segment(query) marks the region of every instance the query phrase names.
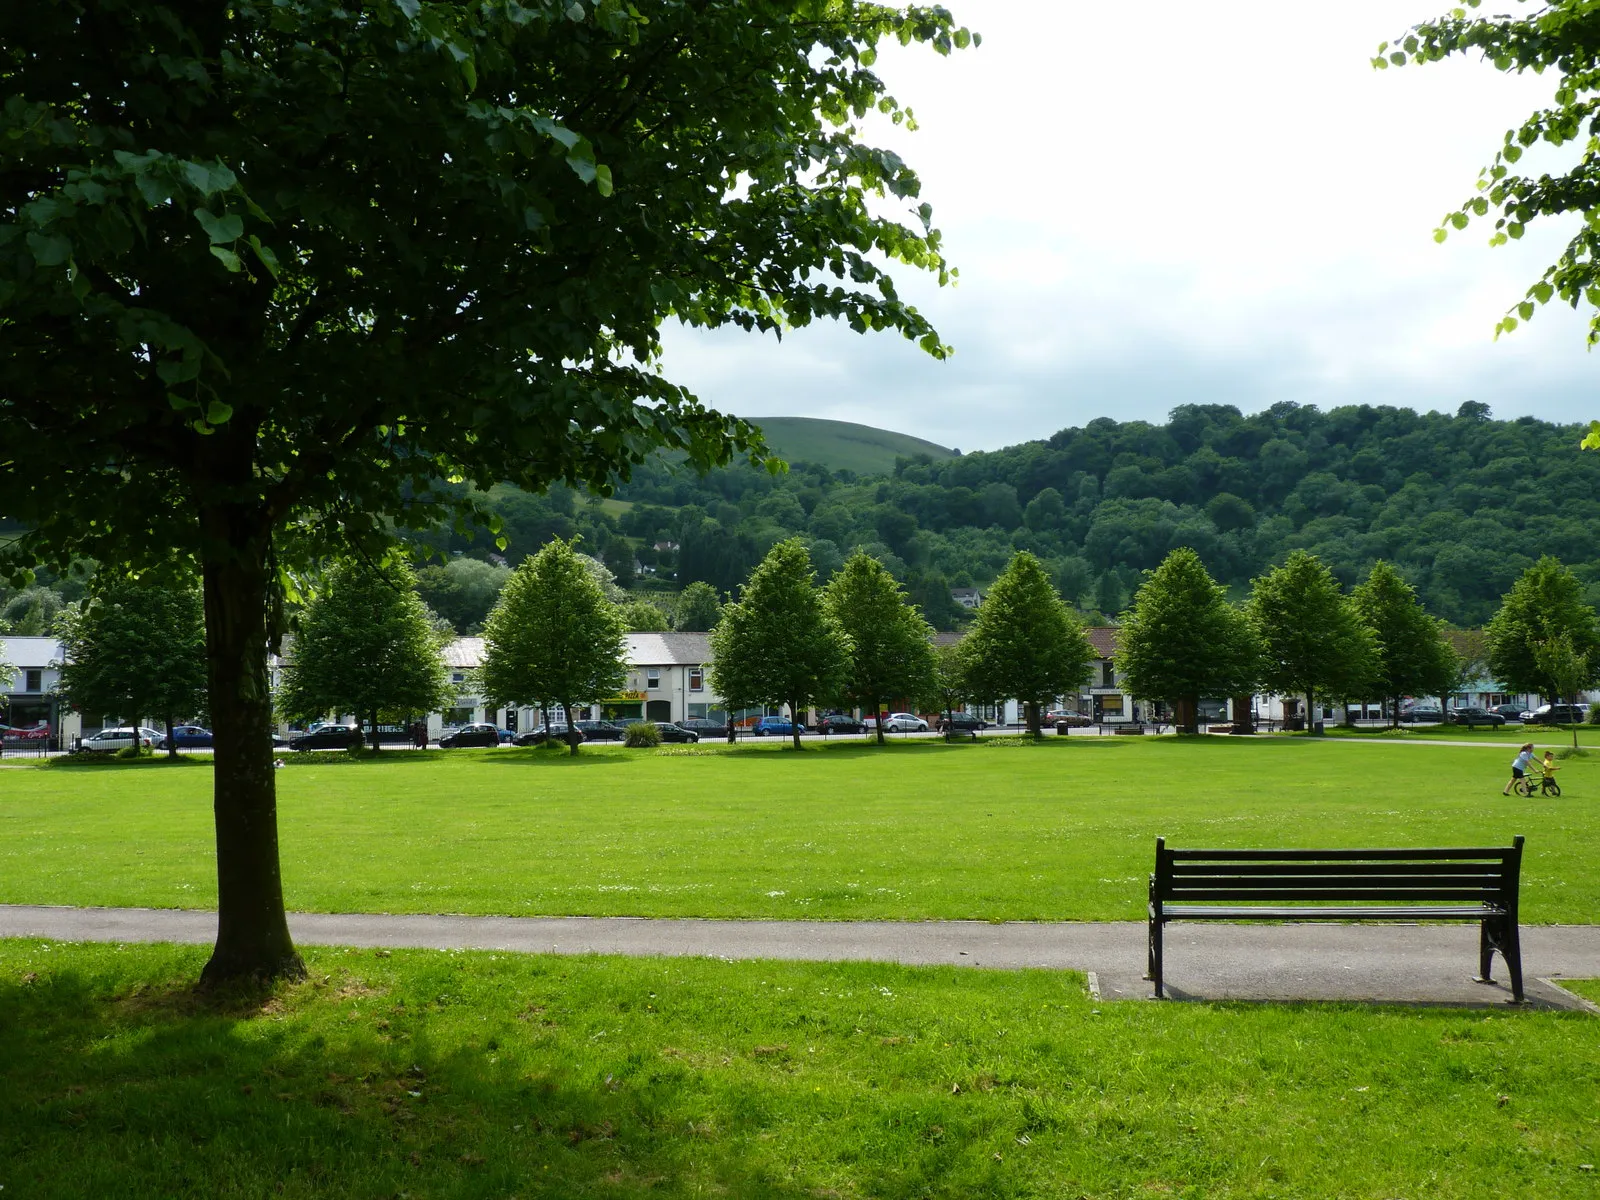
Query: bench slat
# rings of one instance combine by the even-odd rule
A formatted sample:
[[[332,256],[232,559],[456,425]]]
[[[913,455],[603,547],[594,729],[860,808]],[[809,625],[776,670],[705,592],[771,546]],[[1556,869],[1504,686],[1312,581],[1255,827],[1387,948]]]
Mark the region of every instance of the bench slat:
[[[1164,894],[1176,901],[1312,901],[1331,900],[1411,902],[1446,901],[1467,901],[1490,902],[1501,893],[1499,889],[1463,888],[1408,891],[1400,888],[1361,888],[1339,887],[1318,888],[1246,889],[1217,887],[1168,891]]]
[[[1317,849],[1227,850],[1163,849],[1162,853],[1173,863],[1209,859],[1221,862],[1284,862],[1356,860],[1385,861],[1425,861],[1481,859],[1495,861],[1507,861],[1515,852],[1505,847],[1483,848],[1435,848],[1413,849],[1379,848],[1339,850]]]
[[[1498,877],[1466,876],[1355,876],[1339,875],[1282,877],[1270,876],[1242,878],[1221,874],[1173,880],[1162,892],[1178,897],[1191,891],[1225,887],[1236,890],[1293,891],[1310,888],[1346,888],[1356,890],[1396,890],[1408,892],[1469,889],[1498,892],[1506,889],[1507,881]]]
[[[1434,875],[1477,874],[1499,877],[1508,874],[1508,864],[1502,861],[1479,863],[1463,861],[1435,860],[1424,862],[1403,862],[1396,860],[1369,863],[1332,860],[1325,862],[1255,862],[1242,864],[1220,863],[1177,862],[1172,864],[1170,873],[1174,879],[1180,880],[1195,876],[1224,875],[1232,877],[1317,875],[1332,872],[1349,875],[1381,874]]]
[[[1505,909],[1495,906],[1380,906],[1367,907],[1351,906],[1288,907],[1250,906],[1165,906],[1165,916],[1174,919],[1245,919],[1294,921],[1307,920],[1415,919],[1420,920],[1480,920],[1504,915]]]

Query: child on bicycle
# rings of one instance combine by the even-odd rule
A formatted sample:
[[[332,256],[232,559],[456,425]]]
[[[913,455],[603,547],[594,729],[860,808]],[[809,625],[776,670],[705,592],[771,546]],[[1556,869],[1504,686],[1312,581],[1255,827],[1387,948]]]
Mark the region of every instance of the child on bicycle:
[[[1519,780],[1523,779],[1532,765],[1534,756],[1534,747],[1532,743],[1525,743],[1521,747],[1519,752],[1512,764],[1512,776],[1503,789],[1503,795],[1509,795],[1512,788]]]
[[[1540,766],[1542,774],[1541,789],[1544,794],[1550,794],[1555,788],[1555,773],[1559,769],[1552,751],[1547,749],[1544,753]],[[1559,795],[1559,790],[1555,793]]]

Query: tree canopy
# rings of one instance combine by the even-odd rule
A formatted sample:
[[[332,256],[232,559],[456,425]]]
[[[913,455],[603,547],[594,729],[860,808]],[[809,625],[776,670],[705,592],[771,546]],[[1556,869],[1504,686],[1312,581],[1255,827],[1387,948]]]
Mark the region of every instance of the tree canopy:
[[[949,277],[917,177],[898,155],[866,145],[857,120],[870,110],[905,119],[870,64],[880,39],[922,42],[943,53],[970,40],[944,10],[766,0],[569,4],[559,0],[467,5],[434,0],[174,5],[151,0],[16,0],[0,8],[0,375],[0,514],[23,527],[3,556],[14,581],[31,561],[197,559],[204,574],[215,766],[220,925],[206,980],[302,971],[282,916],[266,660],[295,571],[353,548],[380,559],[398,527],[430,531],[465,513],[498,526],[476,497],[505,481],[535,493],[556,480],[608,489],[617,474],[663,445],[704,466],[762,446],[748,425],[709,411],[655,369],[662,320],[775,332],[825,316],[904,335],[939,357],[947,348],[893,284],[897,263]]]
[[[1255,581],[1247,607],[1262,646],[1262,683],[1275,693],[1306,695],[1308,728],[1316,728],[1318,696],[1343,699],[1368,693],[1375,668],[1376,646],[1374,634],[1364,623],[1328,568],[1312,555],[1295,550],[1284,564]]]
[[[1374,635],[1374,653],[1372,683],[1377,693],[1391,702],[1392,722],[1398,727],[1400,698],[1413,695],[1435,695],[1445,702],[1461,669],[1458,656],[1445,638],[1441,623],[1423,610],[1414,589],[1388,562],[1376,562],[1365,581],[1353,590],[1351,599],[1357,614]]]
[[[576,727],[577,707],[601,701],[619,691],[627,677],[624,635],[628,629],[620,609],[605,596],[591,571],[571,543],[555,541],[523,562],[514,572],[484,626],[485,651],[479,679],[484,692],[499,702],[531,707],[557,704],[564,709],[570,753],[578,755],[581,735]]]
[[[1570,649],[1586,663],[1585,685],[1600,678],[1600,621],[1593,607],[1584,602],[1580,583],[1571,571],[1548,555],[1526,570],[1507,593],[1501,607],[1487,626],[1488,664],[1498,681],[1510,691],[1562,696],[1560,684],[1540,662],[1540,647],[1564,636]]]
[[[1024,705],[1027,727],[1035,737],[1041,734],[1041,711],[1060,695],[1075,695],[1087,677],[1093,653],[1077,619],[1063,602],[1035,556],[1019,551],[987,593],[963,645],[968,693],[991,701],[1013,696]]]
[[[674,612],[673,628],[681,631],[708,632],[715,628],[721,614],[721,606],[715,589],[700,580],[689,584],[679,596]]]
[[[1197,732],[1198,700],[1217,697],[1232,697],[1253,692],[1260,672],[1260,648],[1255,631],[1244,614],[1227,600],[1226,590],[1212,580],[1194,550],[1182,548],[1173,551],[1142,585],[1117,635],[1116,668],[1132,694],[1143,699],[1175,701],[1183,732]]]
[[[282,675],[277,707],[292,720],[309,720],[348,712],[367,723],[372,750],[380,749],[380,723],[422,717],[447,705],[450,695],[448,673],[440,657],[440,640],[427,609],[417,594],[413,572],[399,560],[381,567],[355,560],[342,560],[332,568],[302,615]]]
[[[824,605],[835,626],[843,633],[849,647],[846,668],[840,687],[840,696],[877,718],[886,700],[904,697],[912,702],[930,695],[934,665],[931,627],[907,600],[900,586],[883,565],[860,550],[845,562],[825,589]],[[880,720],[874,721],[880,746],[885,738]]]

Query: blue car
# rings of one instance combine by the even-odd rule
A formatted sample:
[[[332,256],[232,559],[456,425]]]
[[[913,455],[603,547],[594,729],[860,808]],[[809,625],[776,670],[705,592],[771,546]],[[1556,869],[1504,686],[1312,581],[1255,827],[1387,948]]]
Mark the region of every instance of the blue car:
[[[753,732],[755,736],[779,735],[784,736],[792,735],[796,730],[796,726],[788,718],[768,716],[760,719],[754,727]],[[806,727],[802,724],[797,727],[801,733],[806,732]]]
[[[212,732],[206,728],[190,725],[174,726],[170,738],[163,736],[156,744],[157,749],[170,749],[170,743],[175,742],[178,749],[212,748],[214,744]]]

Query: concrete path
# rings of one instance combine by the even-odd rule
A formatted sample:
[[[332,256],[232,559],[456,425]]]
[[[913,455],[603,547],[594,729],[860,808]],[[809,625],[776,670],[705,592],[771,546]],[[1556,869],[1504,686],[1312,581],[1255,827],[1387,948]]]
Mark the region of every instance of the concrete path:
[[[500,950],[537,953],[895,962],[916,965],[1068,969],[1092,973],[1092,986],[1107,1000],[1146,998],[1152,990],[1144,978],[1146,926],[1142,923],[808,922],[622,918],[533,918],[307,913],[290,915],[291,934],[302,945]],[[1478,937],[1474,926],[1225,925],[1169,924],[1166,937],[1167,990],[1174,998],[1204,1000],[1355,1000],[1410,1004],[1499,1005],[1510,998],[1503,964],[1496,958],[1494,984],[1474,983]],[[215,913],[190,910],[0,906],[0,937],[40,937],[71,941],[211,943],[216,935]],[[1557,985],[1560,979],[1600,977],[1600,926],[1525,926],[1522,931],[1526,991],[1536,1008],[1593,1008]]]

